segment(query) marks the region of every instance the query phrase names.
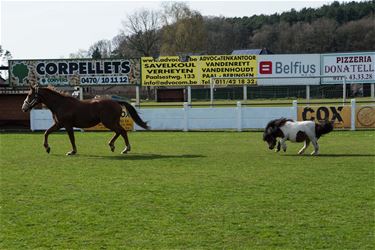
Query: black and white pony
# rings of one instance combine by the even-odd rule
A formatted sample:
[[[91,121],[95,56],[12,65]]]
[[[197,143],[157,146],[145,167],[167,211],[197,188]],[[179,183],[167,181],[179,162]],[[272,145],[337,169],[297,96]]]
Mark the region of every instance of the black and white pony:
[[[284,152],[287,150],[286,141],[289,140],[293,142],[304,142],[304,145],[297,154],[303,154],[304,152],[311,142],[314,146],[314,150],[310,155],[315,155],[319,153],[319,146],[317,141],[323,134],[327,134],[333,130],[333,124],[328,121],[318,124],[313,121],[294,121],[290,119],[282,118],[278,119],[272,120],[267,124],[263,136],[263,140],[267,142],[271,151],[276,146],[277,138],[281,138],[278,143],[277,147],[276,152],[280,151],[280,147],[282,147]]]

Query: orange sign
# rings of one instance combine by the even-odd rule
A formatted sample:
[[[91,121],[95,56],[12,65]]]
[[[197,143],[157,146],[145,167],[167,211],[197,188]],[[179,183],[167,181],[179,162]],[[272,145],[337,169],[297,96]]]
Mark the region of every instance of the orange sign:
[[[375,128],[375,106],[358,106],[356,109],[356,128]]]
[[[304,107],[298,107],[298,113],[297,117],[298,121],[312,120],[317,122],[325,120],[334,121],[334,128],[351,128],[351,106],[306,106]]]

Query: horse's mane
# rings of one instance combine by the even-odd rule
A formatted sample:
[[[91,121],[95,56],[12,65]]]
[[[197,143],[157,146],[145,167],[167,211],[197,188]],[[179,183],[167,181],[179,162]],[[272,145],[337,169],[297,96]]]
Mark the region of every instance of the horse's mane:
[[[278,118],[280,119],[275,119],[270,121],[267,125],[264,131],[263,136],[263,140],[266,140],[266,137],[269,136],[277,136],[278,133],[282,133],[280,129],[286,122],[291,121],[289,122],[294,122],[294,120],[285,118]]]
[[[61,90],[59,90],[56,88],[52,86],[47,86],[49,87],[40,87],[40,89],[42,89],[46,90],[51,93],[58,96],[66,97],[76,99],[68,94],[68,93]]]
[[[268,129],[270,127],[278,128],[283,126],[286,122],[291,121],[289,122],[294,122],[294,120],[285,118],[282,117],[282,118],[272,120],[267,124],[266,129]]]

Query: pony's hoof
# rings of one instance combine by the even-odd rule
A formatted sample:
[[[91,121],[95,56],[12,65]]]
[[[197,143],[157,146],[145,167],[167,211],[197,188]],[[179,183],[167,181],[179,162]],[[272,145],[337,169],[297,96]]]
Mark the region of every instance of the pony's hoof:
[[[67,152],[66,155],[67,156],[75,155],[77,153],[74,151],[69,151],[71,152]]]
[[[49,155],[50,151],[50,147],[48,147],[47,149],[46,147],[46,151]]]
[[[110,145],[110,149],[113,153],[115,149],[115,146]]]
[[[127,154],[128,151],[129,153],[131,149],[130,148],[130,147],[126,147],[121,153],[122,154]]]
[[[320,152],[314,151],[310,154],[313,155],[318,155],[319,153]]]

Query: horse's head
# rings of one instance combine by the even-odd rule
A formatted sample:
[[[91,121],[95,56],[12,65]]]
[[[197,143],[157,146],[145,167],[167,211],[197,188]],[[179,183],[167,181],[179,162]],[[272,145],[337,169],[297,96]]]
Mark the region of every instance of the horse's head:
[[[277,138],[280,137],[284,137],[284,135],[281,129],[280,128],[284,126],[286,122],[293,122],[293,120],[291,119],[283,118],[282,116],[282,118],[271,120],[267,125],[264,132],[263,136],[263,140],[267,142],[270,150],[271,149],[272,150],[275,146],[277,142]]]
[[[267,127],[264,132],[263,136],[263,140],[267,142],[270,150],[274,149],[275,146],[277,141],[276,138],[275,131],[276,133],[277,128],[273,127]]]
[[[30,110],[39,103],[40,103],[40,97],[38,93],[39,92],[39,88],[40,87],[31,85],[30,88],[29,92],[27,96],[24,101],[23,105],[22,106],[22,111],[25,112],[29,111]]]

